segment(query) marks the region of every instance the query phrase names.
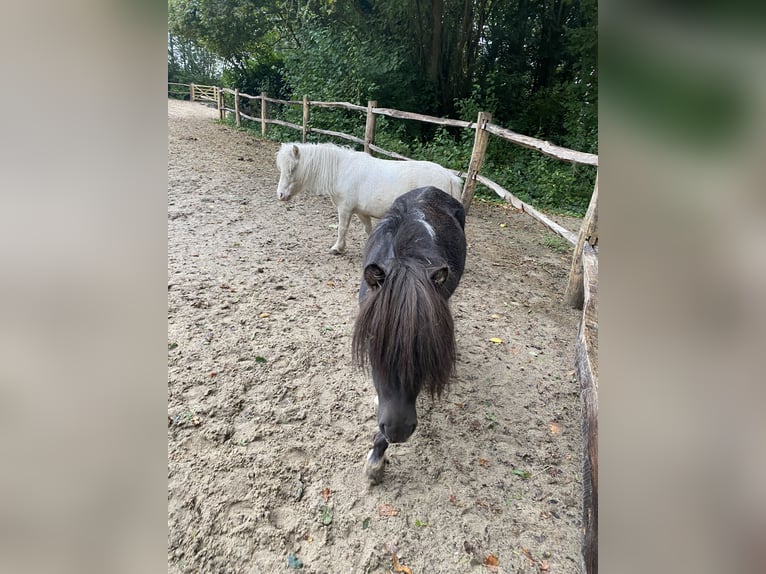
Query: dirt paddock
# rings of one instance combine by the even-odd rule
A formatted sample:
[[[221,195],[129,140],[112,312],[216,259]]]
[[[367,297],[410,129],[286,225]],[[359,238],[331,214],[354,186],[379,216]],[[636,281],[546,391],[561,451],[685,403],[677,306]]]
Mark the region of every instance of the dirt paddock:
[[[376,428],[372,381],[352,367],[350,348],[365,235],[359,220],[352,221],[345,255],[330,255],[338,217],[329,199],[305,193],[286,204],[275,199],[278,175],[274,160],[278,145],[216,123],[217,112],[200,104],[168,100],[168,571],[174,573],[381,573],[411,569],[412,574],[482,572],[557,574],[580,572],[581,478],[580,400],[573,364],[579,313],[562,304],[571,251],[561,251],[549,231],[525,215],[503,205],[475,201],[467,219],[468,255],[464,277],[451,301],[458,344],[457,375],[443,400],[418,399],[419,428],[408,443],[391,446],[384,483],[370,487],[363,473],[364,459]],[[578,220],[558,221],[576,231]]]

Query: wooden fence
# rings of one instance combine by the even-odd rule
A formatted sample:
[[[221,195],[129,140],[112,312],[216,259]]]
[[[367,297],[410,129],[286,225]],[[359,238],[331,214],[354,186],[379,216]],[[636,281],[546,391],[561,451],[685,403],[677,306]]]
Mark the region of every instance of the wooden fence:
[[[467,213],[472,202],[477,181],[486,186],[517,209],[529,215],[569,242],[574,248],[565,299],[568,304],[583,311],[575,348],[575,369],[580,386],[583,411],[583,539],[582,556],[586,574],[597,574],[598,512],[598,320],[597,313],[598,271],[597,248],[598,173],[588,209],[578,234],[572,233],[507,190],[480,173],[489,137],[493,136],[566,162],[598,167],[598,156],[557,146],[547,141],[520,134],[491,123],[491,114],[480,111],[475,122],[443,118],[379,107],[374,100],[364,106],[343,102],[310,101],[305,95],[302,100],[283,100],[271,98],[264,92],[257,96],[241,93],[236,89],[189,84],[190,100],[216,101],[220,120],[228,113],[232,113],[238,128],[244,119],[260,123],[262,136],[266,136],[269,123],[301,131],[301,139],[305,144],[309,132],[343,139],[362,146],[366,153],[375,153],[402,160],[411,159],[374,145],[376,116],[418,121],[438,125],[475,130],[474,144],[467,172],[449,170],[465,179],[461,198]],[[309,126],[310,107],[343,109],[365,114],[365,138]],[[302,107],[302,125],[268,117],[268,104]],[[240,108],[242,98],[259,102],[260,118],[245,114]],[[226,95],[232,96],[230,107]]]
[[[220,100],[220,96],[221,88],[215,86],[201,85],[192,83],[188,84],[182,83],[168,82],[168,96],[188,96],[189,101],[203,101],[212,102],[218,104]]]
[[[191,84],[168,82],[168,97],[176,97],[181,96],[185,99],[191,99]]]

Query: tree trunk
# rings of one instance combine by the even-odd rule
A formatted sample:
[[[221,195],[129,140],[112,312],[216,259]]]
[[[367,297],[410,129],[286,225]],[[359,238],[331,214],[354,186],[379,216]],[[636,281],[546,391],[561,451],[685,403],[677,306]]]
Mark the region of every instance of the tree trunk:
[[[169,33],[168,38],[168,52],[169,50],[171,68],[175,74],[177,70],[177,65],[176,61],[174,45],[173,40],[173,35]]]
[[[428,74],[430,79],[438,89],[440,81],[442,46],[442,22],[444,7],[444,0],[432,0],[432,15],[431,45]]]

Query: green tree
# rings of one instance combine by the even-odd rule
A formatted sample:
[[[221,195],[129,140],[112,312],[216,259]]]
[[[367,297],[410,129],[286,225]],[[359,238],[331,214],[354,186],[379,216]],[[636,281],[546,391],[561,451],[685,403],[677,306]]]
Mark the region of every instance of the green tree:
[[[168,30],[175,36],[189,40],[217,55],[223,62],[224,71],[223,80],[228,86],[256,92],[265,91],[279,96],[285,88],[281,73],[282,59],[275,50],[280,38],[279,32],[280,18],[274,15],[278,10],[280,2],[262,2],[255,0],[168,0]]]
[[[344,100],[362,104],[371,99],[386,107],[472,120],[480,109],[491,112],[495,123],[575,149],[597,152],[598,90],[597,9],[596,0],[304,0],[169,0],[169,30],[174,37],[213,53],[223,61],[225,84],[252,93],[264,91],[281,98],[299,99],[305,94],[317,100]],[[569,209],[579,209],[590,194],[594,170],[558,164],[510,145],[490,145],[487,162],[499,175],[506,172],[515,192],[552,204],[559,201]],[[470,146],[470,137],[456,129],[438,129],[418,122],[378,122],[378,133],[401,152],[413,151],[439,160],[438,148],[451,144],[461,157]],[[331,123],[324,127],[349,132],[360,129],[358,120],[338,111],[318,110],[311,117]],[[179,64],[172,49],[169,53],[169,72]]]
[[[218,82],[220,78],[221,68],[221,61],[214,53],[198,45],[192,40],[177,37],[169,33],[168,38],[168,82],[211,84]]]

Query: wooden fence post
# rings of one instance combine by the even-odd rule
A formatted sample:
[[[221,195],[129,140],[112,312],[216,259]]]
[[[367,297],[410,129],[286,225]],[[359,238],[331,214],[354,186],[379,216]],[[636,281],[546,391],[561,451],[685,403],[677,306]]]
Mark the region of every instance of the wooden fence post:
[[[241,127],[241,121],[239,105],[239,92],[238,88],[235,88],[234,92],[234,96],[235,118],[237,128]]]
[[[463,188],[461,200],[467,213],[472,202],[476,184],[476,175],[479,173],[488,142],[488,132],[484,130],[485,125],[491,121],[491,114],[487,112],[479,112],[477,119],[474,144],[468,170]]]
[[[261,92],[261,132],[263,137],[265,137],[267,133],[266,114],[266,110],[267,102],[266,100],[267,96],[266,92]]]
[[[190,101],[193,102],[195,101],[195,92],[194,83],[190,83]]]
[[[219,120],[223,120],[225,116],[225,109],[224,111],[225,106],[224,95],[220,88],[216,87],[214,89],[218,106],[219,116]]]
[[[585,243],[582,256],[582,278],[587,287],[584,291],[584,299],[582,316],[575,347],[575,369],[580,388],[583,417],[582,425],[583,435],[583,471],[582,476],[583,490],[582,519],[582,555],[585,574],[597,574],[598,568],[598,378],[599,369],[598,352],[598,304],[598,260],[592,247]]]
[[[584,219],[579,231],[578,240],[572,258],[568,283],[565,293],[565,302],[573,308],[582,309],[584,300],[582,254],[586,240],[594,248],[598,242],[598,216],[597,212],[598,194],[598,171],[597,173],[593,193]]]
[[[307,141],[308,126],[309,118],[309,109],[308,98],[305,94],[303,97],[302,132],[302,143],[306,143]]]
[[[368,102],[364,142],[364,152],[371,155],[371,151],[370,144],[374,144],[375,132],[375,125],[376,119],[375,115],[371,110],[377,106],[377,102],[370,100]]]

